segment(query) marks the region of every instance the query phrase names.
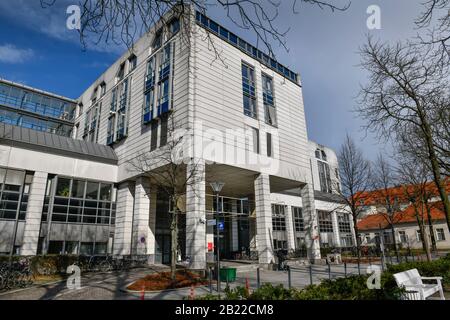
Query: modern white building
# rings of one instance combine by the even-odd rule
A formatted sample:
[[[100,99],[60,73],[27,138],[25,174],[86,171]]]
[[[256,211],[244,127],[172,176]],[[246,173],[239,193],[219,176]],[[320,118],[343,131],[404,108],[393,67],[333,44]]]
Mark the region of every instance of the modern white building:
[[[351,246],[353,241],[351,219],[337,208],[341,205],[333,192],[336,187],[337,159],[333,151],[308,140],[300,76],[199,12],[187,12],[180,16],[171,13],[144,36],[89,87],[77,100],[72,138],[34,131],[26,128],[0,124],[0,170],[1,210],[9,205],[9,189],[17,190],[18,214],[12,219],[0,219],[0,252],[7,253],[12,246],[18,254],[31,255],[40,253],[129,254],[147,254],[151,263],[169,263],[171,245],[169,213],[172,207],[167,194],[134,165],[140,159],[149,159],[146,171],[163,172],[169,163],[158,160],[180,135],[181,151],[177,155],[183,169],[179,181],[188,181],[183,200],[176,204],[180,210],[178,252],[193,269],[204,269],[214,255],[216,226],[210,224],[219,208],[220,244],[222,258],[237,259],[241,258],[256,259],[263,265],[274,263],[277,249],[297,250],[304,249],[310,261],[320,259],[320,246]],[[224,182],[218,204],[209,183],[217,181]],[[22,206],[25,195],[28,203]]]

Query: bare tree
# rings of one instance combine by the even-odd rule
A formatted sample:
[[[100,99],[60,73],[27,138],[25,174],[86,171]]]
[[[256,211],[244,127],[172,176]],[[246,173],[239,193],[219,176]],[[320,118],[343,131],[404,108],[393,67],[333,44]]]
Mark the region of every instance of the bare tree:
[[[352,217],[354,230],[356,239],[356,244],[358,257],[360,257],[361,252],[360,251],[361,243],[357,226],[358,220],[364,211],[365,205],[365,192],[369,189],[371,180],[371,166],[369,161],[365,159],[361,150],[356,145],[351,137],[348,134],[338,153],[338,157],[340,181],[338,186],[335,189],[342,201],[346,205],[339,209],[342,210],[347,210]]]
[[[144,34],[160,20],[164,20],[167,13],[171,11],[181,19],[187,8],[191,7],[204,13],[212,6],[221,8],[225,11],[227,18],[233,22],[238,28],[249,30],[256,36],[258,46],[268,50],[270,55],[274,55],[273,45],[275,44],[287,49],[285,37],[290,29],[282,30],[277,26],[278,22],[281,0],[263,0],[259,1],[249,0],[124,0],[106,0],[102,1],[92,0],[79,0],[81,11],[81,28],[79,32],[81,44],[86,44],[86,39],[91,38],[95,44],[102,42],[120,44],[125,44],[128,48],[132,47],[135,40]],[[296,14],[300,3],[315,5],[322,9],[327,8],[333,11],[344,11],[350,6],[350,2],[343,6],[336,5],[337,0],[289,0],[292,14]],[[40,0],[43,8],[52,7],[59,0]],[[188,20],[184,19],[185,25],[186,38],[190,38],[191,32]]]
[[[436,53],[439,58],[439,61],[443,63],[448,63],[450,58],[450,0],[428,0],[423,3],[424,9],[416,20],[415,23],[419,28],[427,30],[427,36],[421,36],[419,34],[420,43],[428,46],[437,47]]]
[[[437,132],[441,129],[450,126],[449,110],[450,97],[448,76],[449,66],[437,63],[433,54],[428,51],[424,51],[412,45],[399,43],[392,45],[375,42],[369,36],[368,43],[361,48],[362,66],[368,73],[368,83],[361,87],[359,106],[355,110],[367,121],[366,130],[372,130],[383,138],[400,140],[405,133],[412,134],[417,138],[416,144],[421,148],[416,150],[424,155],[445,208],[447,223],[450,230],[450,203],[445,186],[445,168],[441,165],[446,162],[449,150],[442,150],[442,147],[449,146],[448,142],[441,141],[442,135]],[[437,127],[436,122],[443,122]]]
[[[134,158],[128,161],[130,171],[137,175],[146,178],[153,189],[153,192],[160,192],[169,199],[169,208],[168,212],[169,216],[171,235],[171,270],[172,280],[175,280],[179,246],[179,228],[178,221],[182,214],[186,214],[186,195],[188,188],[197,195],[196,185],[199,181],[199,175],[201,169],[199,163],[186,151],[190,144],[190,137],[182,127],[177,125],[174,119],[176,110],[164,119],[161,121],[167,121],[167,135],[165,140],[156,150],[146,150],[141,152]]]
[[[434,230],[432,221],[431,210],[433,204],[429,201],[436,196],[436,191],[432,184],[429,181],[431,175],[427,167],[423,164],[407,158],[403,156],[396,170],[398,182],[403,186],[403,192],[406,199],[410,202],[414,209],[415,214],[422,236],[421,240],[424,251],[427,255],[427,259],[431,261],[430,245],[425,230],[425,215],[429,224],[429,232],[431,239],[431,246],[433,250],[436,250],[436,241],[434,235]]]
[[[380,213],[381,215],[387,223],[391,230],[394,251],[398,260],[399,256],[397,243],[395,235],[395,226],[402,218],[402,214],[399,209],[399,202],[400,200],[397,195],[393,194],[392,189],[395,185],[396,177],[391,165],[383,155],[379,154],[374,164],[373,177],[373,190],[371,193],[371,199],[377,207],[383,209]]]

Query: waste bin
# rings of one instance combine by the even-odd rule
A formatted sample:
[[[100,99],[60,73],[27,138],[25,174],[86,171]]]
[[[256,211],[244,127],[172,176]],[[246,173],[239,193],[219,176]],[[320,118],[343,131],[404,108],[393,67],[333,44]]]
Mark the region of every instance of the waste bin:
[[[221,281],[230,282],[234,282],[236,279],[236,268],[221,268],[220,271],[220,279]]]

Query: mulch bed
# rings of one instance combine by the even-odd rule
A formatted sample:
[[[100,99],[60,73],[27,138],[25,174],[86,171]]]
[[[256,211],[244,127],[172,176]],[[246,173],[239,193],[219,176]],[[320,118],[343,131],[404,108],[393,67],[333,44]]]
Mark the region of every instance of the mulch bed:
[[[150,291],[165,290],[183,288],[194,286],[206,285],[209,283],[207,279],[202,278],[197,274],[187,271],[178,271],[176,274],[176,280],[172,281],[170,272],[165,272],[154,274],[149,275],[136,281],[132,284],[127,287],[128,290],[139,291],[143,290],[146,291]]]

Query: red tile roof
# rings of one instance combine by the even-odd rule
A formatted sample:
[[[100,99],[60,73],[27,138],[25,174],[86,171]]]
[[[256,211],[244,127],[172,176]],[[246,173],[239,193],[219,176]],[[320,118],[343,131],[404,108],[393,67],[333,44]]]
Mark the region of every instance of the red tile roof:
[[[408,198],[408,194],[414,194],[417,190],[417,185],[407,185],[405,186],[398,186],[394,187],[384,190],[384,189],[369,191],[358,193],[355,197],[359,200],[364,201],[364,205],[375,205],[380,203],[385,204],[387,194],[392,200],[397,199],[399,203],[407,203],[411,201]],[[429,193],[434,196],[440,196],[435,183],[432,181],[425,184],[425,190]],[[446,188],[447,193],[450,193],[450,177],[445,180]]]
[[[389,226],[386,217],[386,213],[378,213],[369,215],[362,219],[357,223],[358,230],[367,230],[380,229],[380,224],[383,229]],[[410,205],[402,211],[400,211],[395,213],[393,219],[394,224],[411,223],[416,223],[417,221],[415,214],[414,205]],[[446,220],[442,202],[436,202],[432,204],[431,211],[431,215],[432,221],[441,220]],[[427,221],[428,219],[425,206],[423,209],[419,208],[419,214]]]

